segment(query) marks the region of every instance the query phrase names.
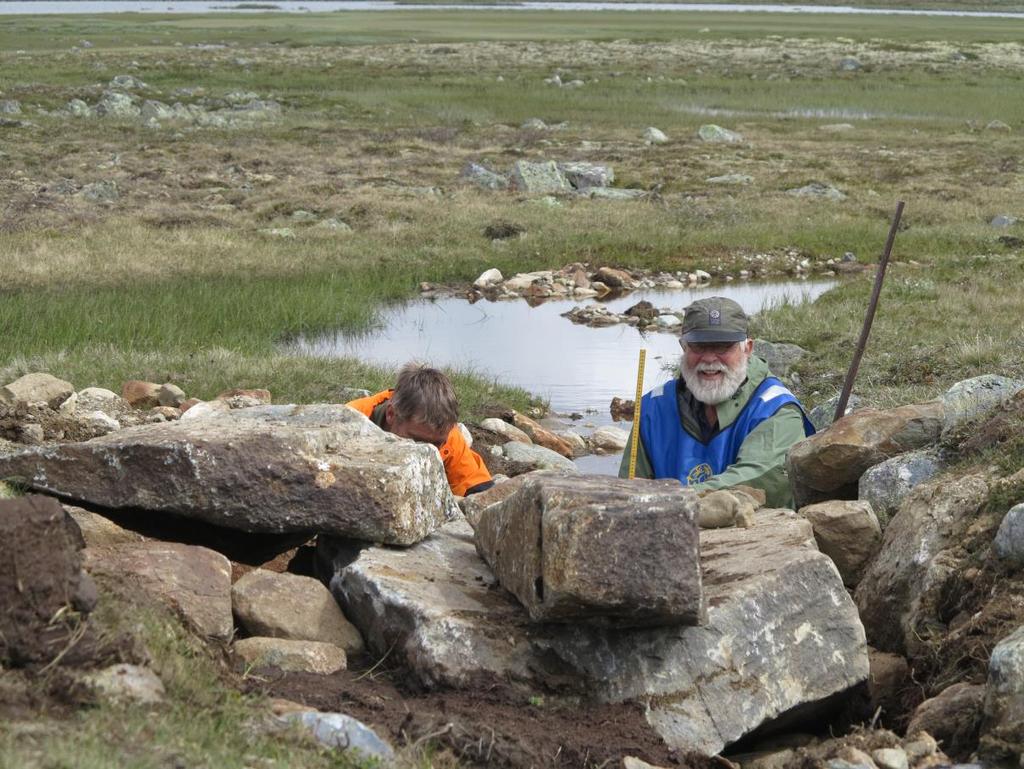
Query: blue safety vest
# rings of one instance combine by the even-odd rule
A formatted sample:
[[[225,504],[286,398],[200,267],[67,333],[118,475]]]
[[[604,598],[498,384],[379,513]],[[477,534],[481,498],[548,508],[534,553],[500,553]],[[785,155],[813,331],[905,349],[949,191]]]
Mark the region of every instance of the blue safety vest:
[[[644,395],[641,404],[640,433],[643,446],[656,478],[677,478],[685,485],[700,483],[723,472],[736,461],[743,441],[759,424],[773,415],[784,405],[794,403],[800,408],[804,423],[805,435],[811,436],[815,431],[795,396],[776,378],[767,376],[756,389],[736,419],[712,438],[706,445],[683,429],[677,402],[677,379],[667,382]]]

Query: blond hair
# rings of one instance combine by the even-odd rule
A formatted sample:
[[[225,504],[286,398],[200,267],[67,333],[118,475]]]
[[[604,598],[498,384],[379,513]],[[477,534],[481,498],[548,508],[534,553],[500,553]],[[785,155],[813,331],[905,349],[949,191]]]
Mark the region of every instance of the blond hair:
[[[405,364],[400,371],[390,401],[396,417],[402,421],[412,421],[424,424],[439,431],[449,430],[457,423],[459,407],[458,400],[451,382],[443,372],[417,363]]]

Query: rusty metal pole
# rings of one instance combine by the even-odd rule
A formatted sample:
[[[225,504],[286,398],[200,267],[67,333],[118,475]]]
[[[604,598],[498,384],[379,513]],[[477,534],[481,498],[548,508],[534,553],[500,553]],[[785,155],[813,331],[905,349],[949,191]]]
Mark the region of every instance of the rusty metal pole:
[[[840,419],[844,414],[867,342],[870,332],[878,302],[885,273],[904,206],[904,201],[898,201],[885,247],[877,268],[874,285],[858,342],[835,412],[834,421]]]

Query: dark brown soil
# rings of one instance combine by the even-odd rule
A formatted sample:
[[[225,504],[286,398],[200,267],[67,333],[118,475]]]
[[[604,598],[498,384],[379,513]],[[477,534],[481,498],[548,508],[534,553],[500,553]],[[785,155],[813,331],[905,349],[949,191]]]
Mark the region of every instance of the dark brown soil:
[[[632,755],[657,765],[698,769],[725,765],[718,759],[678,754],[667,747],[646,722],[640,705],[586,705],[527,700],[499,682],[467,691],[418,692],[398,671],[372,671],[371,660],[352,660],[352,669],[326,677],[307,674],[270,674],[259,682],[248,682],[249,690],[329,711],[342,711],[363,721],[398,746],[431,744],[448,749],[465,765],[519,769],[620,766],[623,756]]]
[[[121,662],[137,662],[142,654],[130,637],[104,632],[88,615],[97,600],[96,586],[81,572],[81,532],[55,499],[33,495],[0,502],[0,621],[0,719],[26,719],[40,714],[63,715],[92,697],[75,683],[69,669],[89,669]]]

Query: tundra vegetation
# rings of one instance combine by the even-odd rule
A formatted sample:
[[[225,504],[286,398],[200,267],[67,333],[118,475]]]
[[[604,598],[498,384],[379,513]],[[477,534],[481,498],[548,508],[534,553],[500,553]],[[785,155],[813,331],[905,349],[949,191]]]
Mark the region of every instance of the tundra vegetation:
[[[820,269],[851,251],[862,265],[877,260],[896,200],[908,203],[857,390],[877,407],[927,400],[961,379],[987,372],[1024,377],[1024,293],[1021,129],[1024,58],[1019,22],[1000,19],[698,13],[408,11],[379,13],[5,17],[0,24],[0,100],[19,102],[21,113],[0,116],[0,381],[41,369],[78,385],[118,389],[123,380],[173,381],[202,398],[233,386],[268,387],[278,403],[332,400],[339,384],[378,389],[393,375],[356,360],[304,357],[282,352],[282,343],[301,333],[368,329],[382,306],[415,298],[419,283],[467,284],[488,267],[508,274],[584,261],[594,265],[772,278],[791,269],[793,252]],[[154,615],[137,620],[158,663],[169,670],[172,710],[161,718],[103,707],[79,713],[74,727],[0,732],[4,761],[17,766],[108,766],[112,749],[123,766],[332,766],[338,759],[307,746],[243,739],[249,705],[219,683],[215,667]],[[756,335],[809,350],[796,369],[810,406],[835,394],[842,382],[872,285],[869,270],[851,275],[811,306],[776,306],[756,318]],[[569,199],[554,207],[514,192],[480,190],[458,178],[470,160],[501,172],[518,159],[597,162],[614,166],[617,186],[650,190],[647,202]],[[75,117],[66,111],[71,99],[95,106],[116,76],[141,81],[123,90],[134,99],[229,109],[238,95],[281,105],[271,117],[214,125],[172,118],[148,122],[139,116]],[[498,403],[523,408],[530,394],[502,387],[467,361],[456,382],[469,416],[478,418]],[[702,143],[696,130],[710,122],[741,133],[736,144]],[[826,200],[786,194],[812,182],[833,185],[846,199]],[[514,222],[526,236],[494,243],[481,233],[494,222]],[[748,175],[747,184],[717,185],[705,180],[727,174]],[[668,143],[644,143],[648,125],[665,132]],[[549,127],[522,127],[534,117]]]

